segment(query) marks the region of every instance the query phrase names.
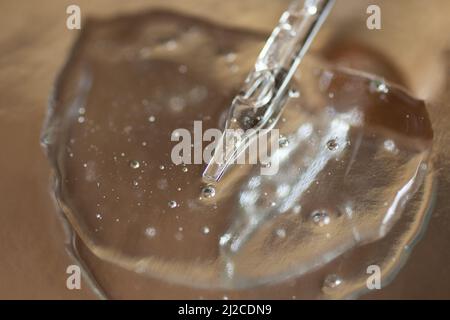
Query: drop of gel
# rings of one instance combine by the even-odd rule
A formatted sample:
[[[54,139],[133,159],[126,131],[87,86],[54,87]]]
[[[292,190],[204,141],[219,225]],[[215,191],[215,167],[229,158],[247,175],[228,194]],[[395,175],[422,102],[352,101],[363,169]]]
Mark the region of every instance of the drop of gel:
[[[56,98],[43,137],[56,176],[55,193],[76,232],[77,255],[97,274],[105,275],[95,280],[107,287],[112,297],[134,297],[138,295],[151,296],[155,287],[148,282],[149,277],[165,283],[179,283],[195,296],[203,295],[203,289],[223,295],[225,290],[251,289],[252,295],[243,290],[241,296],[321,298],[323,279],[316,276],[314,270],[327,274],[331,263],[340,263],[340,277],[346,281],[325,295],[332,298],[350,296],[366,285],[359,275],[371,261],[378,261],[386,275],[394,275],[401,265],[386,258],[394,256],[405,257],[404,248],[412,245],[425,221],[432,192],[431,165],[429,161],[432,139],[432,132],[424,104],[401,90],[386,83],[374,83],[373,77],[348,70],[333,69],[307,57],[302,63],[302,76],[295,79],[280,121],[274,124],[289,140],[289,145],[259,160],[260,166],[234,165],[224,176],[216,190],[206,190],[201,175],[203,166],[193,165],[186,171],[172,166],[173,136],[181,136],[181,127],[193,135],[193,121],[204,118],[208,128],[224,128],[221,116],[235,95],[266,36],[239,29],[227,29],[203,20],[166,12],[153,12],[107,20],[86,25],[87,32],[81,34],[56,87]],[[80,107],[88,109],[89,119],[79,126]],[[129,285],[125,273],[143,270]],[[260,172],[262,167],[272,168],[275,174],[266,176]],[[139,167],[134,169],[130,159],[139,159]],[[108,277],[114,278],[114,287],[104,283]],[[100,221],[96,216],[99,210],[106,213]],[[149,234],[155,234],[159,236],[149,243]],[[390,140],[395,144],[395,152],[387,152],[391,148]],[[212,194],[215,201],[200,201],[200,197],[207,200]],[[149,225],[156,231],[142,230]],[[105,263],[122,268],[104,267]],[[206,238],[204,225],[210,230]],[[347,292],[345,288],[354,288],[355,292]]]

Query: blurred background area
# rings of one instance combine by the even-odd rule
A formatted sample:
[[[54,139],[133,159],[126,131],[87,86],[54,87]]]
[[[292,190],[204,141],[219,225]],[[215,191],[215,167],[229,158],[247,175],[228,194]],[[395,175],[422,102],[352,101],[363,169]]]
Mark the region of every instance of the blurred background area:
[[[224,25],[261,31],[269,34],[290,0],[142,0],[124,1],[116,0],[76,1],[47,0],[37,1],[17,0],[2,0],[0,4],[0,130],[0,196],[0,298],[53,299],[97,298],[87,285],[82,284],[82,290],[66,290],[66,266],[73,262],[64,249],[64,232],[49,190],[49,165],[39,144],[39,138],[47,108],[47,101],[57,74],[65,62],[79,31],[66,29],[66,6],[73,4],[80,6],[82,21],[90,17],[105,18],[156,9],[167,9],[202,18]],[[437,199],[428,229],[405,266],[391,284],[382,290],[369,294],[364,298],[450,298],[450,222],[448,193],[450,189],[449,155],[450,135],[447,131],[450,118],[449,68],[450,28],[450,2],[446,0],[344,0],[338,0],[336,6],[314,44],[312,51],[337,63],[352,64],[402,84],[415,96],[426,100],[435,132],[434,160],[438,183]],[[378,4],[382,11],[382,30],[368,30],[366,26],[368,4]]]

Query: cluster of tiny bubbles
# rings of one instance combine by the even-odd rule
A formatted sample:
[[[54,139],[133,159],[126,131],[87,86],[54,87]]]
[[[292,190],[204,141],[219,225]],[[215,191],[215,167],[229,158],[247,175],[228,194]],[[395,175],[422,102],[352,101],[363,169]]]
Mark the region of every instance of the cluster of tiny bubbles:
[[[289,145],[289,141],[288,138],[282,135],[280,135],[279,140],[279,146],[282,148],[287,147]]]
[[[389,92],[389,89],[385,82],[381,80],[377,79],[376,80],[372,80],[370,84],[370,90],[373,92],[383,93],[385,94]]]
[[[327,141],[326,145],[329,150],[332,151],[336,150],[338,148],[338,144],[336,140],[337,139],[331,139]]]
[[[323,291],[325,292],[331,289],[331,290],[335,289],[341,285],[343,281],[342,278],[335,274],[331,274],[325,277],[323,284]]]
[[[172,200],[168,202],[169,209],[170,208],[175,208],[179,205],[178,204],[175,200]]]
[[[251,117],[247,116],[245,116],[242,118],[242,122],[246,128],[250,128],[254,126],[252,125],[254,121]]]
[[[329,214],[325,211],[316,211],[312,213],[311,218],[312,216],[312,221],[317,225],[321,227],[329,224],[331,219],[330,218]]]
[[[188,168],[185,166],[182,167],[182,172],[186,173],[187,171],[188,173]]]
[[[129,166],[133,169],[137,169],[141,166],[140,165],[139,161],[135,160],[131,160],[129,164]]]
[[[216,194],[216,190],[214,186],[212,185],[207,185],[203,187],[201,191],[201,197],[207,199],[213,198]]]
[[[86,110],[84,107],[80,107],[78,110],[79,117],[78,118],[78,122],[80,123],[84,123],[85,121],[85,117],[84,117]]]

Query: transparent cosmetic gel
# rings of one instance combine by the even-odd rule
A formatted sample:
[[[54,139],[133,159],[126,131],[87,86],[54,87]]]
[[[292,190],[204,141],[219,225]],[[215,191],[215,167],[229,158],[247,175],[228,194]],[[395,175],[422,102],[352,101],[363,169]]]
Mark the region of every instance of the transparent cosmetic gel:
[[[237,165],[232,167],[213,188],[206,189],[201,177],[206,165],[174,165],[170,157],[174,142],[169,138],[176,128],[192,129],[194,120],[203,120],[203,129],[223,128],[229,105],[251,68],[267,36],[253,31],[223,27],[203,20],[167,12],[151,12],[144,14],[87,22],[56,83],[42,140],[53,168],[55,197],[74,235],[71,250],[93,275],[107,271],[85,260],[85,254],[77,250],[77,243],[82,244],[98,259],[142,277],[196,289],[193,299],[205,292],[243,292],[239,297],[256,298],[260,297],[333,298],[354,297],[365,291],[368,265],[379,265],[384,286],[402,265],[426,222],[432,198],[433,180],[429,158],[433,135],[424,102],[412,97],[401,88],[373,75],[354,70],[337,68],[311,56],[306,57],[293,79],[286,104],[275,127],[281,131],[280,147],[274,155],[279,163],[279,173],[273,176],[260,175],[260,165]],[[105,281],[96,279],[98,287],[107,288]],[[128,296],[105,290],[108,296]],[[276,288],[271,295],[268,288]]]

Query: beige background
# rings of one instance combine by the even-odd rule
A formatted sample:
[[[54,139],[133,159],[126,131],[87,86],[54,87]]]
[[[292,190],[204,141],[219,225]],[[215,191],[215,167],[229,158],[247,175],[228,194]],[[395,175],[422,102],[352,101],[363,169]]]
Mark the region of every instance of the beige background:
[[[105,17],[155,8],[169,8],[210,19],[225,24],[248,27],[269,32],[289,1],[283,0],[145,0],[123,1],[119,0],[73,1],[49,0],[36,1],[22,0],[2,0],[0,7],[0,142],[0,298],[59,299],[96,298],[85,284],[82,290],[68,291],[65,286],[66,277],[65,270],[71,261],[64,248],[64,233],[49,192],[49,166],[39,143],[39,137],[46,111],[47,99],[56,75],[77,35],[77,31],[70,31],[65,28],[66,8],[69,4],[80,4],[83,19],[87,16]],[[430,112],[436,134],[435,157],[439,183],[436,209],[424,238],[417,246],[408,262],[391,285],[379,292],[369,294],[367,298],[450,298],[450,226],[448,193],[449,189],[449,149],[450,136],[447,132],[450,115],[448,94],[450,29],[450,0],[381,0],[377,1],[339,0],[335,10],[314,45],[320,51],[327,41],[353,40],[365,43],[384,53],[401,71],[413,94],[431,101]],[[365,25],[367,3],[378,3],[382,9],[383,27],[382,31],[368,31]]]

